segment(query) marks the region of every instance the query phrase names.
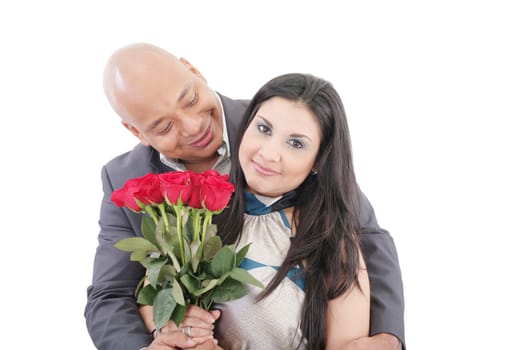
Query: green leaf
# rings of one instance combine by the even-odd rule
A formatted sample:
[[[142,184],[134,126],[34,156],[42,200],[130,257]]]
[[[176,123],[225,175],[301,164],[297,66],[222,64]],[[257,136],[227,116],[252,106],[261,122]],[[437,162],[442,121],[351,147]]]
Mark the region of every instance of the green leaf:
[[[199,296],[214,288],[217,284],[218,280],[216,279],[211,279],[213,280],[208,280],[203,282],[203,285],[205,285],[205,287],[196,291],[193,293],[195,296]]]
[[[172,252],[177,259],[182,262],[182,258],[180,254],[181,248],[180,250],[180,245],[178,239],[179,238],[175,238],[173,242],[171,243],[172,247]],[[174,233],[174,237],[175,236],[178,234]]]
[[[202,260],[201,263],[201,271],[207,275],[209,276],[216,277],[212,272],[211,266],[211,262],[210,261]]]
[[[180,279],[182,284],[184,285],[190,294],[195,295],[195,292],[199,289],[200,285],[199,281],[188,274],[183,274]]]
[[[211,260],[216,253],[222,248],[222,242],[220,238],[221,237],[215,236],[213,237],[212,237],[205,243],[203,251],[203,259],[206,260]]]
[[[182,230],[183,236],[187,241],[192,241],[193,237],[193,224],[192,220],[190,220],[191,215],[189,210],[183,210],[182,213],[182,226],[183,232]]]
[[[240,266],[240,265],[244,259],[250,247],[251,243],[250,243],[246,245],[239,250],[236,255],[236,265],[237,267]]]
[[[218,281],[218,284],[221,285],[226,279],[230,277],[230,275],[231,271],[229,271],[225,273],[221,276],[220,277]]]
[[[192,270],[195,274],[196,273],[200,262],[200,258],[198,252],[200,246],[200,242],[199,240],[191,242],[191,243],[189,247],[191,252],[191,258]]]
[[[173,280],[173,286],[171,289],[171,294],[177,304],[183,305],[187,304],[185,302],[183,291],[180,285],[177,280]]]
[[[153,306],[153,316],[156,329],[161,329],[171,318],[171,316],[177,304],[172,294],[171,288],[167,288],[159,291],[154,301]]]
[[[176,215],[172,214],[173,213],[169,213],[167,214],[168,220],[168,227],[169,225],[168,234],[168,240],[170,244],[174,245],[178,244],[177,225],[177,220]]]
[[[136,261],[141,262],[144,266],[143,260],[144,260],[149,256],[149,252],[146,250],[135,250],[137,251],[133,251],[130,255],[130,260],[132,261]]]
[[[162,265],[158,278],[158,283],[161,284],[163,283],[172,281],[175,277],[177,273],[172,265],[167,264],[163,266]]]
[[[167,263],[167,259],[162,259],[164,260],[159,260],[155,261],[151,264],[149,269],[147,273],[149,282],[155,287],[157,286],[158,280],[159,275],[162,267]]]
[[[158,248],[150,242],[144,238],[140,237],[132,237],[123,239],[113,245],[118,249],[129,252],[140,250],[151,252],[155,252],[158,251]]]
[[[214,224],[210,224],[207,226],[206,233],[206,237],[205,241],[207,242],[209,238],[215,237],[217,232],[217,226]]]
[[[240,282],[233,279],[227,279],[222,285],[218,286],[213,290],[211,299],[212,298],[214,302],[225,302],[237,299],[247,294],[247,288]]]
[[[155,221],[148,215],[143,215],[141,223],[141,227],[142,233],[145,239],[146,239],[153,244],[156,245],[155,233],[156,227]]]
[[[155,234],[155,238],[158,246],[162,255],[166,255],[167,254],[166,250],[168,246],[165,241],[164,236],[164,227],[161,222],[160,220],[159,223],[156,227]]]
[[[175,323],[178,327],[179,326],[182,321],[184,319],[187,307],[188,306],[184,305],[177,304],[171,318]]]
[[[189,245],[187,240],[183,238],[184,247],[185,261],[187,262],[191,262],[192,258],[192,253]]]
[[[229,246],[224,246],[219,250],[213,258],[211,262],[211,267],[212,273],[215,277],[219,277],[224,274],[232,270],[235,266],[235,253],[233,249]]]
[[[144,281],[146,280],[146,276],[144,275],[141,279],[137,285],[136,289],[135,290],[135,294],[134,292],[135,297],[137,297],[140,291],[144,286]]]
[[[155,235],[158,245],[161,250],[162,255],[168,255],[176,271],[180,271],[180,266],[176,254],[174,254],[172,244],[164,238],[164,230],[163,225],[159,224],[156,229]]]
[[[153,287],[152,285],[148,285],[141,289],[137,297],[137,303],[145,305],[152,305],[154,304],[155,296],[157,295],[157,291]]]
[[[209,292],[200,297],[198,304],[200,307],[206,310],[209,310],[213,304],[212,296],[212,292]]]
[[[167,252],[170,258],[172,265],[177,272],[180,271],[181,268],[178,260],[176,256],[172,250],[167,251]]]
[[[166,256],[166,255],[170,256],[171,260],[173,264],[176,269],[180,269],[179,265],[178,260],[174,255],[171,249],[171,247],[169,243],[163,240],[159,240],[159,245],[162,251],[162,255]]]
[[[230,276],[233,279],[243,283],[251,284],[260,288],[264,288],[264,286],[260,281],[253,277],[250,273],[245,270],[241,268],[236,267],[231,271]]]

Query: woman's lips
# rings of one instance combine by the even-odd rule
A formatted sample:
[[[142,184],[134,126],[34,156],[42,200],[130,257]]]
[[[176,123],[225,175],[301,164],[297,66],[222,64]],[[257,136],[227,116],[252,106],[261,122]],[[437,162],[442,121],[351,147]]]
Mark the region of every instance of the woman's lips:
[[[279,172],[276,171],[265,167],[254,161],[252,161],[253,166],[256,172],[261,174],[265,176],[270,176],[279,175]]]

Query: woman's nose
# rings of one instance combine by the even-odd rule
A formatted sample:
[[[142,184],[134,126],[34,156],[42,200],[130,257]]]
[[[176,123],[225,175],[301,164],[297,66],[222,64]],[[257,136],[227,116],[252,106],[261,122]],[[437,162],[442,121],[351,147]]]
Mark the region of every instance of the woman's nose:
[[[272,161],[275,162],[279,161],[281,157],[280,154],[280,145],[276,142],[265,142],[259,149],[259,155],[264,159],[268,161]]]

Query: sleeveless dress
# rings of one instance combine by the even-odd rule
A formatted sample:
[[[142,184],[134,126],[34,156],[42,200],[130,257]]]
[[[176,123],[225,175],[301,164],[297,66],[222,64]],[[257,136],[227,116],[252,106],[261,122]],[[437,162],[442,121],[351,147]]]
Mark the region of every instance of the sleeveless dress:
[[[215,333],[220,345],[226,350],[283,350],[304,349],[304,344],[300,344],[301,340],[301,332],[299,326],[301,310],[304,298],[304,281],[301,276],[301,271],[298,267],[288,272],[288,275],[271,294],[256,303],[256,299],[263,289],[249,285],[247,295],[239,299],[216,305],[222,312],[221,317],[217,323]],[[244,225],[241,237],[237,244],[238,248],[250,243],[250,247],[241,267],[247,270],[266,287],[270,282],[284,259],[290,246],[291,229],[283,210],[273,211],[259,200],[252,194],[246,192],[246,212],[244,216]]]

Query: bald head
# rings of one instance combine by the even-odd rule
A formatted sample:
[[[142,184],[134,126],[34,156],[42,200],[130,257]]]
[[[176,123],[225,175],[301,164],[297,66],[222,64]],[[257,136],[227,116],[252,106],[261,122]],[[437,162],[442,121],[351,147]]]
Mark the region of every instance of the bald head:
[[[183,80],[185,76],[192,73],[200,76],[199,72],[184,59],[180,59],[163,49],[153,45],[144,43],[138,43],[123,47],[114,52],[109,59],[104,70],[103,83],[105,93],[111,105],[124,122],[131,122],[133,118],[141,114],[143,107],[147,107],[152,103],[156,103],[169,84],[173,85],[174,81]]]
[[[104,90],[111,105],[120,117],[123,125],[138,138],[144,146],[151,146],[166,157],[183,161],[189,169],[196,171],[208,170],[214,165],[217,158],[217,150],[223,142],[223,124],[222,107],[219,97],[209,86],[199,71],[183,58],[178,58],[161,48],[148,44],[133,44],[119,49],[110,56],[104,71]]]
[[[176,57],[172,55],[168,52],[158,47],[148,44],[140,43],[126,46],[119,49],[111,55],[106,65],[103,78],[104,90],[111,103],[114,94],[119,93],[130,87],[131,82],[146,78],[147,74],[151,72],[155,63],[161,63],[165,65],[170,61],[176,60]]]

